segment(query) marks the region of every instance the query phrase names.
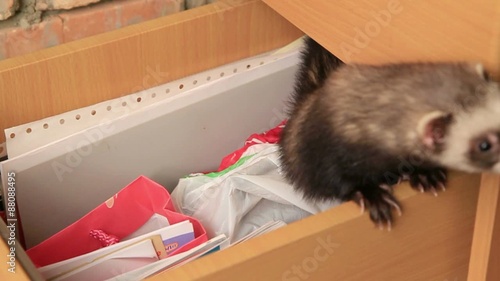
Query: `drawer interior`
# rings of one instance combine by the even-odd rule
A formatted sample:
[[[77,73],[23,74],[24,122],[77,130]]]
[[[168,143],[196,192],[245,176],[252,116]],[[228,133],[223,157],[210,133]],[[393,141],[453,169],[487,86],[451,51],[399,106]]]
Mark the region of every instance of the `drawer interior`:
[[[216,170],[222,157],[241,147],[245,139],[253,133],[261,133],[279,124],[285,117],[284,108],[292,89],[299,56],[298,50],[277,60],[275,56],[264,56],[258,59],[249,60],[225,66],[184,79],[186,84],[211,78],[211,82],[172,96],[110,121],[98,118],[97,124],[83,131],[68,136],[49,144],[5,161],[2,166],[2,172],[16,171],[17,201],[27,247],[36,245],[75,221],[112,196],[140,175],[145,175],[172,191],[180,178],[192,173]],[[144,100],[153,96],[166,95],[166,90],[178,86],[179,82],[175,81],[131,96],[128,102],[135,102],[140,95]],[[41,122],[50,125],[47,130],[65,130],[62,126],[54,128],[52,124],[57,124],[61,117],[56,116]],[[96,118],[87,114],[93,107],[78,111],[82,118]],[[123,104],[110,101],[113,110],[124,110]],[[37,138],[36,132],[32,132],[28,138]],[[227,73],[222,78],[220,73]]]

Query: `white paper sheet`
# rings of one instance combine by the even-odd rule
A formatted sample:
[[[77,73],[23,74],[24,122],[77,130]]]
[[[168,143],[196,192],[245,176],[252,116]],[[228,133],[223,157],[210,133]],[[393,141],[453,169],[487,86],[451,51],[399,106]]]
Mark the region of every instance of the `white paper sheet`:
[[[181,265],[200,256],[214,248],[228,241],[224,235],[219,235],[200,245],[191,249],[191,250],[181,253],[169,258],[161,260],[138,269],[116,276],[107,280],[108,281],[136,280],[141,280],[148,277],[165,270],[173,268]]]
[[[184,221],[179,223],[121,242],[89,253],[53,264],[39,268],[40,273],[42,273],[43,277],[49,279],[54,278],[64,280],[77,273],[85,270],[85,274],[80,274],[77,280],[98,280],[91,277],[92,272],[87,270],[95,267],[100,263],[105,262],[106,266],[100,267],[101,271],[107,268],[107,277],[97,279],[101,280],[109,278],[115,275],[109,275],[115,267],[123,272],[129,271],[138,268],[136,264],[145,265],[144,262],[151,263],[157,260],[156,252],[150,241],[147,243],[140,242],[154,235],[161,235],[162,239],[165,239],[186,233],[193,232],[193,225],[188,221]],[[137,264],[131,262],[122,262],[126,259],[131,260],[136,260]],[[133,249],[128,248],[133,244]],[[104,276],[103,273],[98,276]]]

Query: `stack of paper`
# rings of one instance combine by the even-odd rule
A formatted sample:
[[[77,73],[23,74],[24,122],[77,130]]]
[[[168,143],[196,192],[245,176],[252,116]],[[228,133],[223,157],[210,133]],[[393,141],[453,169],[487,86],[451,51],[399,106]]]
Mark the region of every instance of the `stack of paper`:
[[[168,226],[110,246],[101,249],[93,252],[60,262],[39,268],[42,276],[48,280],[104,280],[119,275],[155,262],[161,259],[167,258],[169,253],[191,241],[194,239],[194,232],[192,224],[188,221],[183,222]]]
[[[141,267],[113,277],[106,281],[137,280],[141,280],[148,277],[163,271],[181,266],[195,259],[240,243],[287,225],[282,221],[272,221],[260,227],[240,240],[230,245],[229,240],[224,234],[219,235],[200,245],[190,250],[180,254],[157,261]]]
[[[119,275],[107,280],[108,281],[135,280],[140,280],[166,270],[178,267],[198,258],[206,255],[232,246],[277,229],[286,225],[283,221],[271,221],[265,224],[238,241],[230,245],[229,240],[224,234],[219,235],[200,245],[186,252],[158,261],[132,271]]]
[[[108,281],[135,280],[141,280],[160,272],[180,266],[204,255],[218,251],[229,247],[229,239],[223,234],[213,238],[206,242],[183,253],[161,260],[155,262],[132,271],[114,277],[107,280]]]
[[[237,241],[230,245],[232,246],[241,243],[250,239],[261,235],[272,231],[281,227],[286,226],[286,223],[278,220],[279,221],[271,221],[263,225],[254,231]]]

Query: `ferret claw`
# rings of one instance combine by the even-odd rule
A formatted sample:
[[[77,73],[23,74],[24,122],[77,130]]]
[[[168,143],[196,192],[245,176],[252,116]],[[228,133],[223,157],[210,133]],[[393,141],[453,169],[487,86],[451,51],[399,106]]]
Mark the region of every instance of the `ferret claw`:
[[[420,184],[425,190],[426,186],[429,186],[429,182],[428,178],[424,175],[418,175]]]
[[[395,210],[396,208],[396,210],[398,214],[398,216],[402,216],[402,211],[400,207],[397,203],[386,196],[383,196],[384,201],[391,205]]]
[[[378,229],[382,231],[384,228],[383,224],[380,220],[377,224],[377,227],[380,228]]]
[[[357,191],[355,194],[355,201],[359,204],[361,212],[362,215],[365,211],[365,200],[363,194],[361,192]]]
[[[392,186],[385,184],[380,184],[378,189],[374,186],[367,190],[366,193],[361,194],[355,193],[354,199],[363,198],[365,202],[367,210],[369,213],[370,218],[374,225],[375,226],[382,230],[386,228],[390,231],[392,229],[393,219],[396,212],[400,217],[402,214],[402,210],[398,201],[391,192],[392,190]]]
[[[387,184],[381,184],[379,187],[384,190],[391,193],[393,192],[393,190],[392,186],[391,186]]]
[[[432,193],[434,196],[438,196],[437,190],[446,190],[445,184],[446,180],[446,171],[439,168],[431,170],[417,171],[411,175],[410,180],[410,185],[415,189],[423,193],[427,191]]]
[[[439,172],[443,179],[446,180],[447,178],[447,176],[445,172],[441,170],[439,170]]]
[[[434,188],[436,187],[431,187],[430,190],[436,198],[437,196],[438,198],[438,194],[436,189]]]
[[[383,222],[379,220],[376,224],[376,226],[379,230],[383,231],[385,229],[384,225],[385,226]],[[387,221],[387,230],[390,231],[392,230],[392,225],[391,221]]]
[[[408,181],[410,178],[411,177],[407,174],[402,174],[398,179],[397,183],[395,184],[397,185],[401,184],[404,181]]]

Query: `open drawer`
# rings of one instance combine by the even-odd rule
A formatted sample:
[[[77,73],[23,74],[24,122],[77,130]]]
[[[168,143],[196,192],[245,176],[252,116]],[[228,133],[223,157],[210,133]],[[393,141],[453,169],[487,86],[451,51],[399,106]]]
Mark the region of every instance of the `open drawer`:
[[[407,60],[433,60],[466,59],[482,61],[499,78],[500,28],[500,5],[492,1],[479,4],[444,2],[438,5],[410,3],[382,30],[355,56],[345,57],[342,49],[356,40],[356,28],[365,28],[371,12],[386,9],[388,3],[381,1],[353,3],[346,1],[291,1],[265,0],[275,11],[260,0],[223,1],[116,31],[0,62],[0,94],[2,118],[0,124],[2,129],[50,116],[128,94],[227,63],[281,47],[303,35],[302,29],[344,60],[374,63]],[[465,280],[469,274],[469,280],[498,280],[498,272],[492,265],[499,262],[499,176],[452,173],[448,190],[437,198],[424,194],[417,194],[404,183],[395,190],[405,208],[403,216],[391,232],[377,230],[354,203],[346,203],[244,243],[155,276],[151,280],[333,280]],[[20,280],[37,278],[34,267],[18,246],[16,274],[1,270],[2,280]],[[168,74],[145,81],[152,68]],[[429,27],[424,21],[433,18],[435,23],[446,19],[450,24]],[[5,257],[10,252],[5,242],[0,249]]]

